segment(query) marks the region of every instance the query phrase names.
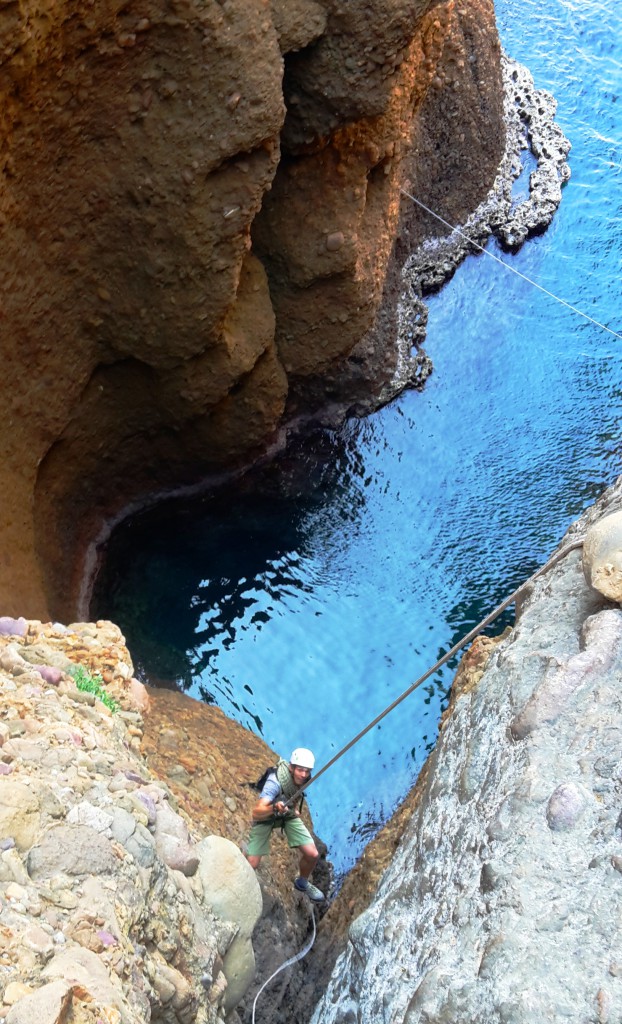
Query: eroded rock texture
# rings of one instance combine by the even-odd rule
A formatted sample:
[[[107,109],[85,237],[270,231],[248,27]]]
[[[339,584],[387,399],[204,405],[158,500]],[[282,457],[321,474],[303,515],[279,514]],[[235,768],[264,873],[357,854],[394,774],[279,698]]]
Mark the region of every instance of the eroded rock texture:
[[[0,631],[0,1017],[9,1024],[92,1024],[102,1022],[189,1024],[239,1023],[246,992],[269,973],[301,944],[308,926],[310,902],[293,888],[299,860],[281,836],[275,836],[270,854],[256,874],[242,855],[258,793],[250,786],[278,756],[259,738],[214,708],[176,692],[147,689],[134,678],[132,662],[119,628],[105,621],[64,625],[1,616]],[[323,856],[314,876],[328,889],[330,872]]]
[[[309,412],[343,392],[339,366],[354,345],[367,339],[372,361],[358,372],[371,388],[391,372],[397,276],[389,261],[400,216],[400,185],[408,173],[424,200],[441,203],[448,219],[463,215],[489,187],[503,149],[503,124],[498,42],[490,0],[436,3],[426,0],[174,0],[142,0],[38,4],[29,0],[0,10],[0,323],[3,364],[0,404],[2,523],[2,610],[16,614],[72,616],[86,550],[105,521],[133,502],[250,459],[269,443],[286,417]],[[428,225],[411,212],[411,237],[423,237]]]
[[[149,700],[146,689],[132,678],[132,663],[119,629],[108,622],[73,624],[69,627],[0,618],[0,955],[2,962],[0,1016],[10,1024],[92,1024],[96,1021],[138,1023],[149,1020],[181,1024],[215,1024],[227,1015],[229,1020],[256,972],[250,935],[263,907],[256,875],[234,842],[220,835],[206,835],[205,822],[182,797],[178,803],[164,776],[159,778],[149,770],[140,752]],[[263,744],[218,712],[215,730],[252,756]],[[95,692],[81,688],[71,674],[79,665],[81,674],[97,672]],[[176,759],[169,766],[170,776],[191,775]],[[216,750],[209,763],[218,772],[223,756]],[[237,827],[247,825],[242,805]],[[235,809],[234,785],[226,796]],[[196,776],[197,789],[209,772]],[[229,811],[229,833],[236,816]]]
[[[484,672],[460,672],[438,743],[425,769],[417,808],[404,829],[402,840],[371,904],[350,925],[347,944],[312,1024],[344,1024],[389,1020],[396,1024],[467,1024],[525,1024],[534,1020],[614,1021],[622,1000],[620,946],[622,847],[620,809],[622,790],[619,752],[622,735],[622,705],[619,682],[622,669],[622,610],[585,582],[579,550],[574,550],[534,584],[522,603],[516,625],[495,647]],[[570,530],[568,540],[582,539],[589,527],[622,507],[622,480]]]

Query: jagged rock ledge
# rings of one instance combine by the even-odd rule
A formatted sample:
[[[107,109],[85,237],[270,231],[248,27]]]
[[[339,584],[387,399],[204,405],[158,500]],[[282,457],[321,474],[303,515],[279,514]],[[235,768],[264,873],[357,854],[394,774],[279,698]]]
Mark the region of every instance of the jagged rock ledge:
[[[504,54],[502,60],[506,146],[495,180],[488,194],[463,224],[455,225],[447,235],[448,223],[431,215],[428,221],[438,229],[438,234],[423,241],[406,261],[402,270],[402,296],[397,308],[398,324],[396,371],[391,381],[384,386],[375,400],[377,408],[389,402],[406,387],[422,388],[433,369],[433,363],[423,348],[426,333],[428,314],[424,296],[438,291],[467,256],[481,251],[493,235],[507,252],[516,252],[528,238],[543,232],[550,223],[561,201],[563,186],[571,174],[567,159],[572,145],[555,122],[556,100],[549,92],[535,88],[532,76],[528,69]],[[516,182],[526,172],[523,157],[527,152],[536,165],[529,174],[527,194],[514,195]],[[360,404],[357,412],[369,412],[373,406],[369,402]],[[402,190],[408,202],[416,202],[410,197],[408,181]]]
[[[584,554],[575,549],[531,586],[517,610],[516,626],[496,644],[484,672],[459,674],[438,743],[426,767],[417,805],[371,905],[350,925],[346,949],[338,960],[325,995],[313,1015],[313,1024],[366,1024],[385,1019],[389,1007],[392,1024],[494,1024],[527,1024],[533,1020],[614,1021],[622,1001],[622,965],[619,954],[622,931],[622,838],[620,833],[622,712],[622,620],[620,587],[611,601],[586,581],[620,579],[622,477],[569,531],[563,544],[596,534],[597,542],[585,544]]]

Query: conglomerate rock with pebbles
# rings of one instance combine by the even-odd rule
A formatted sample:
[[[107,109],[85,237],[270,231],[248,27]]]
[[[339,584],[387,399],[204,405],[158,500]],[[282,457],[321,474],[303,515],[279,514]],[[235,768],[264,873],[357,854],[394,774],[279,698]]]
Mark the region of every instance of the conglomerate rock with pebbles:
[[[263,903],[255,874],[236,845],[228,839],[199,830],[179,806],[169,786],[150,771],[140,753],[144,714],[150,700],[144,687],[133,678],[132,663],[119,630],[110,623],[76,624],[68,627],[1,618],[0,631],[0,1018],[11,1024],[110,1024],[161,1021],[171,1024],[210,1024],[220,1019],[236,1020],[235,1006],[254,977],[255,967],[250,937]],[[79,689],[67,670],[76,663],[99,675],[103,692],[114,696],[114,711],[94,693]]]

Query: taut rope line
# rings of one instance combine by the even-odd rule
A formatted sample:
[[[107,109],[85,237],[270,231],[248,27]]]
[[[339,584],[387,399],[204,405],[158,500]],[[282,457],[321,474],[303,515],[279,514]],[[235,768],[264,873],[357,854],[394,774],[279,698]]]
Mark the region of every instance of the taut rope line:
[[[440,659],[379,714],[342,748],[310,779],[285,803],[290,806],[311,784],[315,782],[349,750],[373,728],[451,658],[470,642],[516,599],[517,595],[534,581],[573,551],[583,546],[583,539],[571,543],[556,553],[525,582],[500,604],[484,619],[459,641]]]
[[[469,237],[457,227],[453,226],[446,220],[404,189],[400,187],[400,192],[415,203],[422,209],[465,240],[474,247],[497,262],[507,270],[513,273],[572,311],[622,341],[622,335],[584,313],[579,309],[548,290],[521,272],[504,261]]]

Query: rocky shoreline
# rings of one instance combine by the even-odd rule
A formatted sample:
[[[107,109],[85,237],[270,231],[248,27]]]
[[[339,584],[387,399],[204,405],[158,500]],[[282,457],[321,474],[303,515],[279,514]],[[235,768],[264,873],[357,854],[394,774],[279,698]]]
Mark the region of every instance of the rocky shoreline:
[[[569,180],[571,172],[567,160],[572,145],[555,121],[557,105],[554,97],[545,90],[536,89],[532,75],[526,67],[504,54],[502,60],[506,146],[496,177],[488,194],[464,223],[453,228],[435,211],[429,212],[430,235],[405,261],[401,274],[402,297],[398,305],[397,365],[394,378],[384,386],[377,400],[376,408],[389,402],[406,387],[422,388],[433,369],[433,362],[423,348],[427,326],[428,312],[424,297],[439,290],[468,255],[480,253],[492,236],[506,252],[516,252],[527,239],[546,230],[561,202],[563,185]],[[535,164],[526,184],[515,196],[516,182],[525,172],[523,154],[527,152]],[[410,195],[410,182],[406,181],[402,190],[405,200],[421,209],[418,199]],[[356,411],[371,411],[372,405],[362,405]]]
[[[572,145],[555,122],[556,100],[548,91],[536,88],[530,70],[503,53],[501,62],[504,98],[505,149],[490,191],[464,221],[452,227],[437,210],[431,211],[411,193],[411,182],[406,176],[402,188],[402,212],[392,270],[400,300],[389,302],[389,310],[397,319],[397,332],[387,329],[387,336],[395,334],[390,362],[394,369],[388,380],[381,368],[387,364],[386,348],[378,331],[365,336],[337,369],[325,372],[324,381],[328,398],[322,407],[309,415],[296,416],[282,426],[280,444],[311,424],[336,427],[349,415],[365,416],[386,405],[407,388],[422,389],[433,370],[433,361],[424,348],[428,317],[425,296],[438,291],[469,255],[480,253],[492,236],[507,253],[516,252],[528,238],[546,231],[561,201],[563,186],[572,175],[567,160]],[[534,165],[523,187],[516,184],[526,174],[524,153]],[[414,241],[421,233],[422,212],[425,220],[425,238],[419,245]],[[369,394],[369,380],[381,382],[375,394]],[[406,161],[406,174],[413,172]]]

